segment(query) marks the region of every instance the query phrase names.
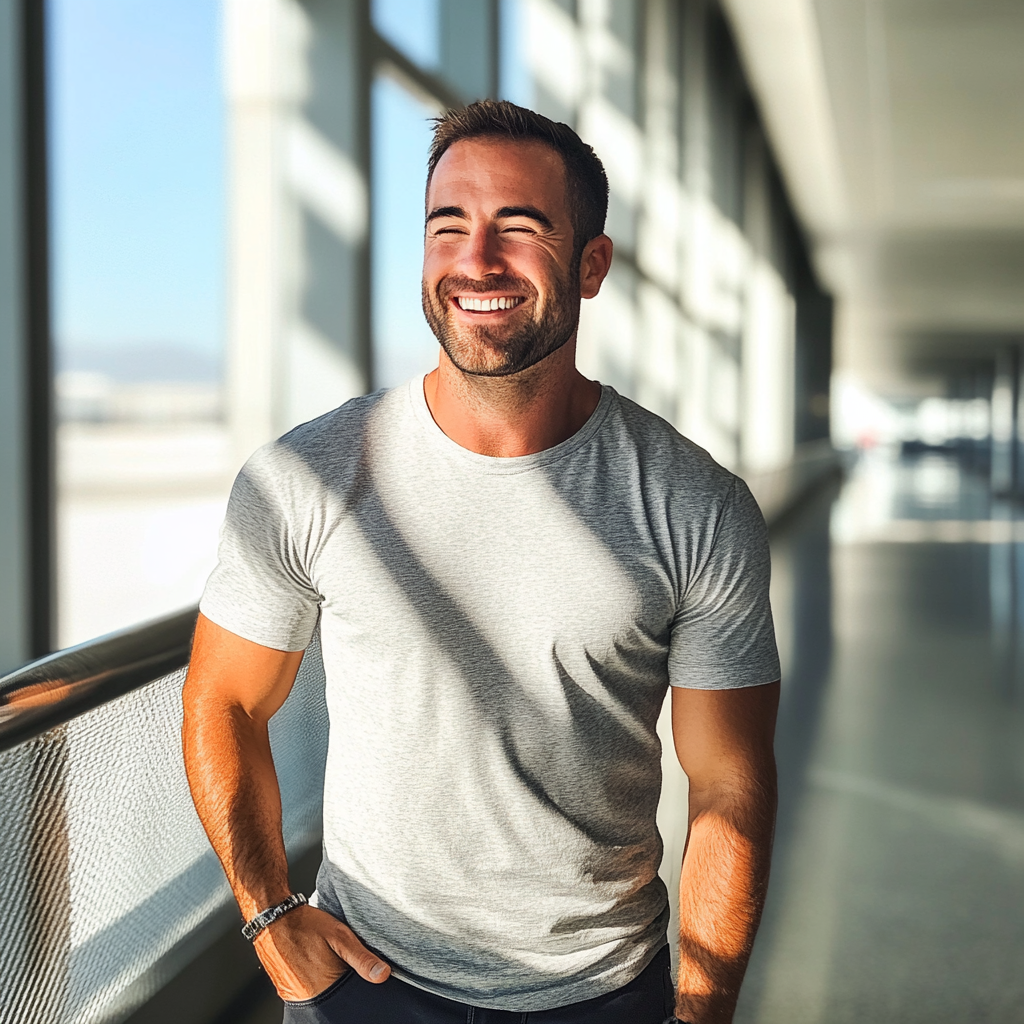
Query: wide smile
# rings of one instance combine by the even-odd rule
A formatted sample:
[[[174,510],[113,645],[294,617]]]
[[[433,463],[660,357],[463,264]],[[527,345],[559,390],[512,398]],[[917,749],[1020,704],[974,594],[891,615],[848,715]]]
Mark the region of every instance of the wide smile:
[[[511,310],[519,306],[525,301],[525,297],[521,295],[495,295],[487,296],[476,294],[453,295],[452,303],[465,312],[477,315],[482,314],[491,315]]]

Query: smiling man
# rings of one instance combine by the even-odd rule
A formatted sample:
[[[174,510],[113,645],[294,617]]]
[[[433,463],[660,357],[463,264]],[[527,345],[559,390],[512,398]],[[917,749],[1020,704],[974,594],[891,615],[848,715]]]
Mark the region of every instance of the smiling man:
[[[768,598],[769,566],[764,522],[745,486],[667,423],[577,372],[574,359],[580,302],[598,295],[613,256],[604,225],[609,189],[599,158],[570,129],[510,103],[481,102],[438,119],[428,169],[422,308],[441,345],[438,368],[405,386],[355,400],[267,445],[246,464],[232,491],[217,567],[204,594],[184,696],[186,766],[197,809],[227,874],[256,949],[285,1003],[285,1021],[580,1024],[656,1024],[677,1017],[698,1024],[730,1022],[764,899],[776,799],[772,745],[779,671]],[[290,891],[267,723],[291,690],[304,649],[319,625],[332,729],[324,789],[324,858],[312,901]],[[657,873],[663,846],[655,824],[662,776],[656,722],[669,690],[676,752],[689,778],[689,836],[680,879],[679,983],[669,975],[669,897]]]

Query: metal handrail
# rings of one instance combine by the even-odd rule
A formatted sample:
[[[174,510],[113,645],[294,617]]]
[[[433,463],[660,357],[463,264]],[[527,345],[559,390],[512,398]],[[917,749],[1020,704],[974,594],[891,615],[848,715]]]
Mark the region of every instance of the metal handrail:
[[[187,665],[198,609],[192,608],[99,637],[44,657],[0,678],[0,751],[5,750]]]

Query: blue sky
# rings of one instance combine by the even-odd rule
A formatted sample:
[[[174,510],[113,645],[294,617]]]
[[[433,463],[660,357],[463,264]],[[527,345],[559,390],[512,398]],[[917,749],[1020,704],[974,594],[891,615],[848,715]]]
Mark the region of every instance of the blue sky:
[[[424,67],[433,68],[438,64],[440,56],[439,19],[439,0],[373,0],[371,7],[372,20],[375,28],[413,61]]]
[[[424,191],[427,159],[432,127],[428,119],[436,114],[387,78],[377,79],[372,93],[374,186],[373,191],[373,270],[374,374],[376,386],[393,386],[415,374],[433,368],[437,360],[438,346],[421,312],[421,290],[424,220]]]
[[[220,3],[216,0],[52,0],[48,3],[53,294],[53,321],[58,346],[174,343],[218,354],[222,347],[224,274],[224,108],[221,68]]]

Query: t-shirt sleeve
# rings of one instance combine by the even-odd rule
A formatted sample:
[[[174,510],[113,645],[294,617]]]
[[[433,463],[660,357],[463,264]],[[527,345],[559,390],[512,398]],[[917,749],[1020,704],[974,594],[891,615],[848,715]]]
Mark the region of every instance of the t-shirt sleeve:
[[[296,489],[279,454],[269,445],[255,454],[243,467],[233,485],[218,547],[218,563],[208,581],[199,606],[202,614],[225,629],[261,645],[285,651],[305,650],[318,621],[320,597],[311,581],[307,564],[310,541],[311,518],[296,508]]]
[[[706,558],[698,565],[673,622],[669,656],[669,682],[675,686],[699,689],[739,688],[773,682],[781,676],[769,598],[770,560],[766,525],[757,505],[744,482],[735,478],[718,518]]]

